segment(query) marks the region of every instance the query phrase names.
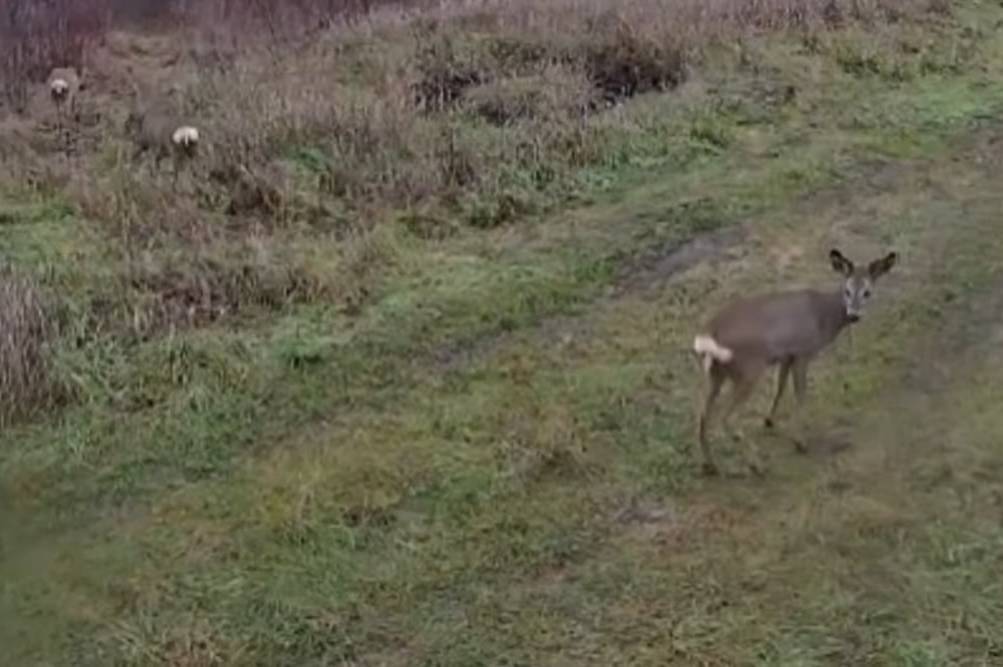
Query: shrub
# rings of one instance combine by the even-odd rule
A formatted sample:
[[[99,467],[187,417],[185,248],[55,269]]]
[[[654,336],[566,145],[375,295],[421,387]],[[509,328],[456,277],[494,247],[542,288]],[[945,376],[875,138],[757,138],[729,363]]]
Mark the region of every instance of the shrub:
[[[610,100],[629,97],[653,90],[673,88],[686,80],[688,60],[687,44],[678,32],[646,28],[643,24],[629,21],[619,14],[611,12],[603,15],[591,25],[587,37],[578,44],[583,53],[575,55],[584,62],[594,85]]]
[[[494,74],[488,50],[484,49],[476,42],[447,30],[441,30],[436,22],[420,22],[414,32],[417,45],[415,56],[415,67],[418,73],[418,79],[414,85],[415,104],[421,108],[431,111],[441,111],[458,99],[467,88],[490,81]]]
[[[493,124],[504,125],[527,119],[571,119],[584,117],[597,103],[597,94],[586,74],[567,66],[550,64],[535,74],[502,79],[495,82],[475,87],[465,92],[464,99],[475,112]]]

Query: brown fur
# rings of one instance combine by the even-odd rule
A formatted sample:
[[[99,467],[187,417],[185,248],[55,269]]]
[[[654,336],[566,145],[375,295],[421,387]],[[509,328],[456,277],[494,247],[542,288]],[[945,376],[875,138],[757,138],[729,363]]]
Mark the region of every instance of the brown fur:
[[[157,168],[164,158],[173,158],[176,170],[179,164],[193,158],[198,147],[177,145],[172,141],[172,135],[179,127],[190,124],[177,114],[159,109],[138,109],[131,112],[125,122],[125,131],[136,147],[132,159],[137,159],[146,152],[152,153]]]
[[[731,401],[723,417],[724,423],[750,397],[759,379],[769,367],[779,366],[778,386],[766,424],[771,427],[789,378],[793,374],[796,398],[800,406],[806,394],[808,364],[834,341],[845,327],[856,320],[873,284],[896,263],[897,255],[893,252],[859,270],[836,249],[829,254],[833,269],[845,277],[838,290],[827,292],[812,290],[789,291],[739,299],[727,305],[712,318],[701,337],[712,339],[718,349],[701,353],[695,340],[693,349],[704,356],[708,388],[698,420],[698,439],[703,453],[705,470],[711,474],[717,471],[707,440],[707,428],[716,401],[724,384],[730,381],[733,386]],[[803,451],[802,440],[794,438],[799,451]]]
[[[68,107],[72,118],[77,116],[77,96],[82,87],[81,78],[75,69],[70,67],[59,67],[51,70],[46,83],[51,98],[57,110],[57,114],[61,116],[64,107]],[[54,82],[59,79],[65,80],[68,86],[65,94],[57,95],[52,87]]]

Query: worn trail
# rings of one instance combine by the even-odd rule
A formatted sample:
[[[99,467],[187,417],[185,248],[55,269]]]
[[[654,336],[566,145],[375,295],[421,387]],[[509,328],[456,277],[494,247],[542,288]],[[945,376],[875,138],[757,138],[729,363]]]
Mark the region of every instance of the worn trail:
[[[904,258],[901,274],[879,295],[852,341],[829,353],[809,398],[814,404],[810,456],[797,456],[785,441],[762,431],[756,437],[772,459],[768,477],[712,480],[662,501],[633,499],[601,551],[560,575],[567,586],[624,571],[629,584],[597,606],[586,640],[569,649],[590,665],[616,659],[608,638],[620,632],[630,637],[637,664],[794,664],[994,664],[1003,659],[1003,636],[994,619],[1003,618],[1003,598],[996,579],[1003,542],[1003,452],[998,407],[1003,398],[1003,251],[997,226],[1003,198],[996,189],[998,163],[990,155],[998,137],[992,132],[978,134],[966,153],[920,165],[901,165],[879,189],[835,202],[820,202],[812,220],[776,220],[749,226],[751,244],[739,257],[702,270],[735,282],[735,293],[761,287],[785,259],[824,280],[826,243],[850,242],[869,249],[896,242]],[[700,280],[700,268],[666,286],[652,308],[671,304],[671,291]],[[697,386],[673,374],[669,400],[681,400]],[[598,318],[616,321],[642,305],[620,302]],[[762,386],[754,415],[746,415],[750,425],[760,423],[771,392]],[[554,586],[551,601],[570,595]],[[706,302],[723,298],[713,291]]]

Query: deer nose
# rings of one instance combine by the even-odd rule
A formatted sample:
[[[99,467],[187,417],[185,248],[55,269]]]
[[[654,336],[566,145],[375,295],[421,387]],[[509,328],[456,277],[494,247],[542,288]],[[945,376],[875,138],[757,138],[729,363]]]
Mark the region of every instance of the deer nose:
[[[860,319],[860,315],[856,313],[848,313],[847,318],[850,323],[855,323],[859,321]]]

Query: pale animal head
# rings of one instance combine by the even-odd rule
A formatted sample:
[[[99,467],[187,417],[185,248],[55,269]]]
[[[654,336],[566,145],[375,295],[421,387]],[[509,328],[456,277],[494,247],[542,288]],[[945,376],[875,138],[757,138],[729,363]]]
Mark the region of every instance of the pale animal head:
[[[830,251],[830,260],[834,270],[844,276],[842,295],[846,317],[851,322],[856,322],[862,317],[865,306],[872,294],[873,288],[879,278],[889,271],[894,266],[898,259],[897,253],[891,252],[883,258],[872,261],[865,268],[858,268],[836,248]]]

